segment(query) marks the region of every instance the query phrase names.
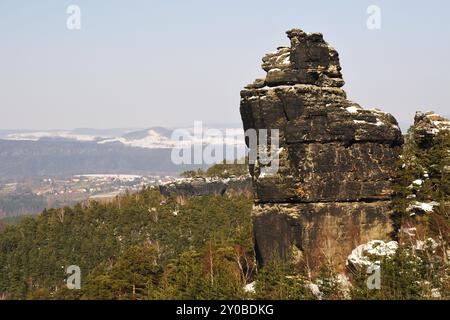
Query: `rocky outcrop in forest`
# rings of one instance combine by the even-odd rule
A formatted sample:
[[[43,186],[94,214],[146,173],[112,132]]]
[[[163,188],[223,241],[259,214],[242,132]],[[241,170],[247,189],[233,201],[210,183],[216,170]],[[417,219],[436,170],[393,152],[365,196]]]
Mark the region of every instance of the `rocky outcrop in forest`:
[[[342,268],[347,257],[356,246],[373,239],[388,240],[392,229],[390,220],[393,171],[403,140],[398,124],[393,116],[378,109],[365,110],[356,103],[347,100],[345,91],[341,88],[344,84],[337,51],[328,44],[320,33],[308,33],[294,29],[287,32],[291,47],[282,47],[264,57],[262,67],[268,73],[264,79],[259,79],[242,90],[240,109],[244,129],[278,129],[280,138],[279,169],[275,174],[260,174],[263,166],[259,161],[250,166],[255,196],[253,215],[256,251],[259,262],[263,264],[274,256],[285,260],[293,258],[312,270],[326,262]]]
[[[394,202],[396,210],[402,218],[399,224],[401,228],[400,240],[407,243],[418,240],[422,241],[428,237],[434,238],[438,243],[445,244],[442,249],[450,243],[450,227],[448,220],[450,208],[450,120],[431,111],[429,112],[416,112],[414,123],[407,133],[403,152],[401,156],[401,166],[398,171],[397,186],[397,195]]]
[[[441,132],[450,130],[450,120],[437,114],[432,111],[425,112],[417,111],[414,120],[414,129],[415,139],[419,147],[423,149],[428,149],[433,146],[436,142],[436,136]]]
[[[175,181],[163,184],[159,186],[160,194],[167,197],[175,193],[178,203],[184,203],[191,197],[205,195],[227,195],[231,196],[244,194],[251,197],[252,193],[252,186],[250,176],[241,176],[243,177],[219,178],[200,177],[190,178],[185,178]]]

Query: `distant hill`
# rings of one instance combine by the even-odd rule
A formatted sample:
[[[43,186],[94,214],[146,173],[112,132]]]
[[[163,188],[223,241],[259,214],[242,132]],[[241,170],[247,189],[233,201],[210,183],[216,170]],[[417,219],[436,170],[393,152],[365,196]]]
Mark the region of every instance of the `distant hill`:
[[[151,174],[176,174],[182,171],[200,167],[201,166],[176,165],[171,162],[171,148],[139,148],[126,146],[120,143],[100,144],[90,141],[85,142],[75,141],[51,141],[47,140],[33,141],[20,141],[0,140],[0,177],[3,181],[39,177],[94,173]]]
[[[143,130],[135,131],[134,131],[124,134],[122,137],[129,140],[138,139],[142,139],[148,136],[151,132],[167,138],[170,138],[173,130],[162,127],[153,127],[151,128]]]
[[[178,141],[172,139],[172,134],[174,130],[179,128],[168,128],[156,126],[143,129],[101,129],[81,128],[70,130],[0,130],[0,139],[16,141],[73,141],[94,142],[101,144],[119,143],[125,145],[142,148],[172,148],[176,145]],[[213,128],[225,133],[227,129],[231,129],[235,134],[242,135],[241,144],[244,145],[243,130],[241,125],[228,126],[216,124],[218,125],[204,125],[203,129],[205,133],[209,129]],[[191,135],[190,141],[194,141],[193,128],[189,127],[182,127],[183,131]],[[207,143],[215,140],[206,138],[203,142]]]
[[[29,178],[91,173],[149,174],[161,174],[174,175],[183,171],[201,168],[201,165],[174,165],[170,159],[172,148],[177,145],[178,141],[171,138],[174,129],[159,127],[150,127],[145,129],[100,129],[80,128],[72,130],[0,130],[0,180],[4,181]],[[207,138],[202,141],[192,136],[193,128],[182,128],[190,135],[187,139],[193,143],[210,143],[216,140]],[[239,148],[245,148],[242,127],[233,127],[234,132],[242,135],[239,144]],[[209,128],[204,126],[205,131]],[[225,132],[224,128],[219,129]]]

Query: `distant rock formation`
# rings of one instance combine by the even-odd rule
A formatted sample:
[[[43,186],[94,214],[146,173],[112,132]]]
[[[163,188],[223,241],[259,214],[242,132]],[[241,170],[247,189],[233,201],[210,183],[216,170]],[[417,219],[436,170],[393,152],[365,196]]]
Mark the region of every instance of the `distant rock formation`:
[[[202,177],[192,178],[185,178],[163,184],[159,186],[160,193],[165,196],[168,196],[172,194],[176,194],[177,200],[180,203],[184,203],[189,197],[204,195],[228,195],[232,196],[244,194],[250,197],[252,196],[252,187],[251,178],[247,175],[242,177],[233,177],[225,179],[219,178],[206,178]]]
[[[450,209],[450,120],[431,111],[427,112],[418,111],[415,116],[414,123],[409,132],[402,157],[402,167],[399,180],[404,196],[403,204],[405,211],[400,223],[401,227],[400,240],[407,243],[432,236],[439,242],[443,241],[450,244],[450,226],[444,218],[441,222],[438,216],[448,216]],[[401,202],[398,210],[402,209]]]
[[[272,257],[295,258],[312,270],[325,261],[332,262],[342,268],[347,257],[356,246],[373,239],[388,240],[392,229],[389,217],[391,213],[390,202],[392,190],[391,181],[395,162],[399,154],[403,139],[395,117],[378,109],[364,110],[357,104],[346,99],[346,93],[340,88],[344,85],[337,51],[327,44],[320,33],[306,33],[296,28],[287,32],[292,46],[279,48],[276,52],[264,56],[262,67],[267,73],[266,79],[259,79],[241,91],[241,101],[240,110],[244,129],[279,129],[281,147],[278,173],[260,175],[262,166],[259,162],[250,166],[255,196],[253,215],[256,251],[259,262],[263,263]]]
[[[450,131],[450,120],[437,114],[432,111],[424,112],[417,111],[415,115],[414,124],[415,138],[417,142],[421,148],[426,149],[432,146],[434,142],[434,139],[438,133],[445,130]]]

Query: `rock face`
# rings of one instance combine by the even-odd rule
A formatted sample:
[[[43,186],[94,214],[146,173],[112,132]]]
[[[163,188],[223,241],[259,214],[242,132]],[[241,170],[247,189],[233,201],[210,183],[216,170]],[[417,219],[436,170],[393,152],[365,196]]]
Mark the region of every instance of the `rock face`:
[[[184,203],[189,197],[204,195],[224,195],[226,194],[231,196],[244,194],[251,197],[252,193],[252,184],[249,176],[244,176],[242,177],[235,177],[226,179],[216,178],[206,178],[202,177],[181,179],[177,181],[166,183],[159,186],[160,193],[165,196],[168,196],[173,193],[176,194],[178,203]]]
[[[244,129],[278,129],[280,138],[279,171],[273,174],[261,174],[262,165],[258,162],[250,166],[255,196],[253,215],[256,249],[259,262],[263,263],[272,257],[295,258],[307,265],[312,270],[323,262],[332,260],[337,266],[344,266],[346,258],[355,246],[373,239],[388,240],[391,229],[390,214],[391,182],[394,166],[403,141],[399,127],[394,117],[377,109],[364,110],[357,104],[347,100],[345,91],[340,88],[344,85],[337,51],[328,45],[320,33],[308,33],[295,29],[287,32],[292,47],[283,47],[264,57],[262,67],[267,73],[266,79],[259,79],[241,91],[241,101],[240,110]]]
[[[418,111],[415,115],[414,124],[415,138],[419,146],[423,149],[428,149],[434,144],[434,140],[437,134],[442,131],[450,131],[450,120],[446,118],[434,113],[433,111],[423,112]]]

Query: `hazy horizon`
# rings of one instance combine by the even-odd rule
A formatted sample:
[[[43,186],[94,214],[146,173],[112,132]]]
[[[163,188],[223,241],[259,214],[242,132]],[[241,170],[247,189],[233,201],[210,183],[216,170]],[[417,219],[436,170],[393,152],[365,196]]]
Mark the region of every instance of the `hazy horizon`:
[[[204,0],[160,2],[156,1],[47,1],[1,0],[0,5],[0,37],[2,44],[0,55],[0,105],[1,111],[0,130],[37,130],[85,128],[105,129],[189,126],[197,119],[209,123],[240,123],[239,106],[239,90],[265,73],[260,66],[263,55],[289,43],[284,31],[293,28],[300,28],[308,32],[322,32],[326,41],[339,51],[347,96],[365,108],[376,107],[393,114],[400,123],[412,123],[415,111],[433,111],[448,116],[450,92],[447,88],[450,65],[445,63],[450,55],[450,25],[447,20],[450,4],[446,1],[432,1],[425,3],[417,1],[347,1],[343,3],[332,1],[241,1],[213,2]],[[66,28],[67,7],[73,4],[81,8],[81,30],[70,30]],[[381,8],[381,30],[369,30],[366,25],[368,6],[374,4]]]
[[[185,123],[187,124],[173,125],[169,125],[163,126],[158,124],[145,126],[141,127],[105,127],[101,128],[95,127],[74,127],[60,128],[56,127],[46,128],[38,128],[40,127],[32,128],[10,128],[8,129],[0,128],[0,132],[3,131],[65,131],[88,130],[108,131],[113,130],[143,130],[160,127],[168,129],[187,128],[193,127],[194,123]],[[243,126],[241,122],[218,123],[210,122],[202,122],[203,127],[222,128],[234,128]]]

